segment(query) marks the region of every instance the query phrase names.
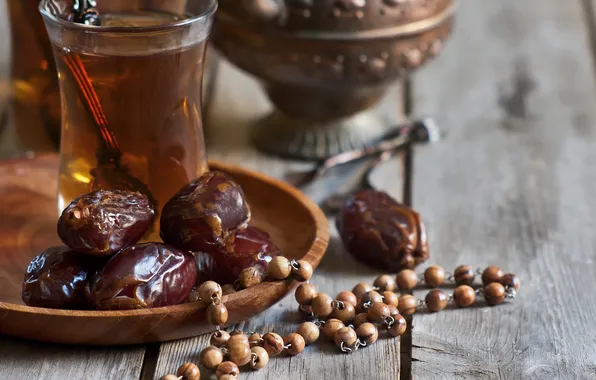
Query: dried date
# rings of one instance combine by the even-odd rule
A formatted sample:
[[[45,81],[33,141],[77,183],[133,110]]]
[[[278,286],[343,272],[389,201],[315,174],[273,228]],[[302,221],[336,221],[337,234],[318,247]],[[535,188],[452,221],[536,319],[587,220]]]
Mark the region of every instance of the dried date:
[[[88,309],[89,307],[86,291],[89,277],[94,273],[96,269],[104,263],[100,258],[91,257],[71,250],[68,246],[51,247],[34,258],[29,265],[22,286],[22,298],[26,305],[37,307],[68,309]]]
[[[399,203],[393,199],[386,193],[373,190],[365,190],[356,194],[346,202],[337,220],[337,226],[345,247],[350,254],[363,263],[385,270],[396,271],[406,268],[411,268],[428,259],[429,255],[429,249],[425,227],[418,213],[409,207]]]
[[[185,186],[167,202],[163,209],[160,222],[161,228],[160,234],[163,241],[179,248],[195,252],[210,252],[221,248],[224,244],[224,239],[238,229],[246,227],[250,219],[250,211],[242,190],[240,186],[224,173],[211,171],[207,173]]]
[[[147,243],[130,247],[120,252],[111,259],[97,276],[91,289],[91,297],[96,308],[102,310],[117,310],[147,308],[174,305],[186,302],[193,287],[197,282],[197,269],[195,260],[192,254],[161,243]]]
[[[199,266],[205,278],[215,281],[221,284],[232,284],[239,276],[241,271],[246,268],[253,267],[257,268],[262,273],[266,273],[268,264],[273,257],[281,255],[281,251],[272,241],[270,235],[266,232],[256,227],[251,226],[237,231],[226,239],[223,247],[208,254],[199,255]]]
[[[100,256],[111,255],[138,242],[150,227],[153,221],[155,214],[152,204],[146,196],[140,193],[120,190],[98,190],[79,197],[72,201],[63,212],[58,222],[58,234],[63,242],[74,250]]]

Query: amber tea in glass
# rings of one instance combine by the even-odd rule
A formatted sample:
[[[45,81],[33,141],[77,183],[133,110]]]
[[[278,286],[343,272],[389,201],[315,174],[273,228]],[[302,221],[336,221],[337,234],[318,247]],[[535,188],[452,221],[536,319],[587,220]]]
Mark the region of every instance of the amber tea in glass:
[[[185,184],[208,170],[203,138],[201,107],[201,92],[205,46],[216,5],[216,0],[162,1],[97,1],[97,10],[102,26],[89,26],[73,22],[72,5],[70,1],[46,0],[40,6],[54,50],[62,99],[62,130],[58,206],[61,211],[73,198],[92,190],[103,188],[119,188],[143,192],[154,201],[158,212],[173,194]]]

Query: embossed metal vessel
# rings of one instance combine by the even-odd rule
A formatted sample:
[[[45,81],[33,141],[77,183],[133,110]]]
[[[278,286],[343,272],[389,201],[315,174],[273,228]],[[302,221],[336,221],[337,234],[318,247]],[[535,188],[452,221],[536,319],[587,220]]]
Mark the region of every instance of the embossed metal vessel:
[[[262,80],[268,95],[276,109],[264,119],[259,121],[252,132],[255,143],[263,150],[279,155],[306,159],[321,159],[333,154],[351,149],[358,149],[382,135],[388,126],[372,108],[382,97],[390,85],[440,52],[452,29],[455,0],[220,0],[220,7],[213,33],[214,45],[237,66]]]

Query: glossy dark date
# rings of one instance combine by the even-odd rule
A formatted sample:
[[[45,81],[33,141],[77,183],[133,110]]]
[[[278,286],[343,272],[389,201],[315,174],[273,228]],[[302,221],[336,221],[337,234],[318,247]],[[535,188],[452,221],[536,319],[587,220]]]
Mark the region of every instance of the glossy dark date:
[[[118,310],[147,308],[174,305],[182,303],[186,301],[193,287],[197,282],[197,268],[194,256],[190,253],[159,243],[147,243],[130,247],[120,252],[109,261],[95,279],[91,289],[91,298],[96,308],[100,310]]]
[[[244,198],[244,194],[240,186],[224,173],[218,172],[208,172],[184,187],[167,202],[163,209],[160,222],[163,241],[179,248],[195,252],[210,252],[218,249],[223,246],[225,238],[236,230],[247,226],[250,219],[250,210]]]
[[[223,284],[231,284],[238,278],[242,270],[249,267],[254,267],[266,274],[268,264],[273,257],[281,255],[281,251],[272,241],[268,233],[258,228],[252,226],[237,231],[226,239],[224,246],[218,250],[214,251],[209,254],[203,254],[199,256],[199,267],[205,278]]]
[[[22,296],[24,303],[30,306],[63,309],[89,309],[86,290],[88,279],[102,262],[96,258],[87,256],[78,252],[74,252],[67,246],[51,247],[34,258],[29,265],[22,286]]]
[[[366,264],[382,269],[392,271],[398,271],[405,268],[411,268],[428,259],[429,255],[429,250],[426,232],[425,228],[418,213],[409,207],[399,203],[393,199],[386,193],[373,190],[365,190],[356,194],[346,202],[337,220],[337,226],[347,251],[360,261]]]
[[[99,256],[110,255],[136,243],[150,227],[154,218],[154,210],[148,198],[140,193],[117,190],[110,191],[106,190],[99,190],[79,197],[72,201],[63,212],[58,222],[58,234],[63,242],[74,250]]]

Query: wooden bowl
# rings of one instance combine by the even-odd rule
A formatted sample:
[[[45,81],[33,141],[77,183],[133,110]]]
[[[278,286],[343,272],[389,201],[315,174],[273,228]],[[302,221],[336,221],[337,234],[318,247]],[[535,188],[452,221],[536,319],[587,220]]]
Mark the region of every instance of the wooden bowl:
[[[171,340],[212,332],[215,328],[207,323],[203,309],[196,303],[150,309],[123,311],[77,311],[37,308],[24,305],[21,299],[21,284],[29,261],[47,247],[60,244],[56,231],[57,212],[56,197],[58,160],[57,155],[46,155],[33,158],[0,163],[0,333],[33,340],[72,344],[109,345],[135,344]],[[221,163],[210,162],[211,168],[229,173],[243,188],[253,211],[253,224],[270,232],[273,240],[282,250],[285,257],[307,260],[315,269],[325,252],[329,237],[327,219],[317,205],[296,189],[283,182],[252,171]],[[295,283],[289,280],[259,284],[247,291],[240,291],[222,298],[229,311],[229,324],[235,324],[248,319],[272,306],[292,289]]]

